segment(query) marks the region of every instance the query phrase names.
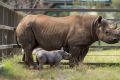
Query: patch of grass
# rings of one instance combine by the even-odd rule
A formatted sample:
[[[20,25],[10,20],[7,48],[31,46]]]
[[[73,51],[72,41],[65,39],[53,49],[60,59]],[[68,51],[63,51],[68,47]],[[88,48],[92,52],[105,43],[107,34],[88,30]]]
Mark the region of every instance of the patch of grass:
[[[120,63],[120,50],[116,49],[112,50],[101,50],[93,51],[89,51],[88,55],[87,53],[88,56],[86,56],[84,62],[90,62],[94,63],[92,62],[106,63]],[[91,56],[92,55],[94,56]]]
[[[69,68],[69,66],[67,65],[60,65],[60,67],[58,68],[49,68],[49,66],[44,66],[46,67],[42,70],[29,70],[25,65],[17,63],[21,61],[21,56],[19,55],[20,56],[15,55],[15,56],[11,58],[5,59],[2,62],[3,65],[4,63],[4,68],[2,69],[0,69],[0,80],[120,80],[120,76],[119,75],[120,73],[120,56],[104,56],[86,56],[84,62],[90,62],[97,63],[95,62],[104,63],[108,63],[115,62],[119,63],[119,64],[101,64],[95,65],[97,64],[81,65],[77,66],[73,68]],[[120,54],[120,50],[106,50],[102,51],[89,51],[88,55],[118,55]]]
[[[9,79],[7,80],[21,80],[22,78],[23,76],[24,78],[24,74],[26,70],[22,67],[24,66],[22,65],[17,64],[18,61],[20,61],[20,57],[18,56],[14,56],[14,57],[3,60],[2,64],[3,63],[4,64],[4,68],[0,70],[0,76],[2,77],[6,76],[5,77]],[[21,76],[22,76],[22,77],[21,78]]]

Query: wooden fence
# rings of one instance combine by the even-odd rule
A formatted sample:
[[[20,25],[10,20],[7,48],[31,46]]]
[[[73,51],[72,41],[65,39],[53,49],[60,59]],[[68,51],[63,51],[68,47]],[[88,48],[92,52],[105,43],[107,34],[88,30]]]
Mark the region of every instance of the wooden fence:
[[[16,9],[16,8],[12,10],[17,11],[51,11],[55,12],[59,11],[59,12],[63,11],[68,12],[66,11],[71,12],[71,11],[84,12],[120,12],[120,9],[110,9],[112,8],[108,9],[79,9],[75,8],[77,9],[66,8],[60,9],[62,8],[32,8],[20,9]]]
[[[10,55],[12,50],[13,50],[13,45],[10,44],[15,44],[16,43],[15,38],[15,30],[14,32],[16,25],[17,27],[18,22],[20,21],[23,16],[23,14],[22,13],[18,13],[14,11],[10,10],[13,9],[9,6],[1,2],[0,3],[0,58],[5,56],[9,56]]]

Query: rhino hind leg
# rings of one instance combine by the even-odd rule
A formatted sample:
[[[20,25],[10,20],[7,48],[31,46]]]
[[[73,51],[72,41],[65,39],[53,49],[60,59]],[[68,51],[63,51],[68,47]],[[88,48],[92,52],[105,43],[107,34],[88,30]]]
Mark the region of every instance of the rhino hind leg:
[[[26,47],[24,47],[24,53],[22,59],[22,61],[24,61],[26,65],[30,65],[28,66],[33,65],[34,61],[33,62],[32,51],[34,48],[30,45]]]
[[[28,46],[29,47],[25,48],[24,47],[25,53],[23,56],[24,62],[29,66],[33,65],[34,63],[32,55],[32,51],[33,49]]]
[[[22,61],[26,62],[25,61],[25,54],[24,52],[22,59]]]
[[[44,65],[47,61],[46,57],[44,56],[40,57],[36,57],[36,61],[38,65],[37,65],[39,70],[44,68]]]
[[[38,70],[44,69],[43,68],[43,64],[39,64],[38,66]]]
[[[33,59],[31,55],[32,55],[32,52],[29,52],[27,51],[23,53],[22,61],[25,62],[26,65],[29,65],[29,62],[33,61]],[[28,52],[30,55],[27,55]],[[30,58],[27,57],[31,56],[30,57]],[[27,60],[27,58],[28,58],[28,59]],[[29,60],[29,61],[28,62],[28,60]]]
[[[23,61],[29,66],[34,66],[35,68],[35,66],[32,55],[32,50],[37,46],[36,43],[37,45],[35,37],[31,29],[31,27],[27,27],[23,32],[23,34],[22,32],[18,38],[19,38],[20,45],[21,43],[23,50],[24,48],[24,52],[25,52],[23,56]]]
[[[39,64],[39,60],[37,59],[37,55],[36,58],[36,62],[38,66]]]

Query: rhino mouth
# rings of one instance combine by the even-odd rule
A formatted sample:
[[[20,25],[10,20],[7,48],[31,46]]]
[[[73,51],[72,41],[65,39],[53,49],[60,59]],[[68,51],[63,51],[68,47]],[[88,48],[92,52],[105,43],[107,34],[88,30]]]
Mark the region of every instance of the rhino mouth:
[[[119,39],[111,39],[108,41],[104,41],[107,42],[109,44],[114,44],[119,42]]]

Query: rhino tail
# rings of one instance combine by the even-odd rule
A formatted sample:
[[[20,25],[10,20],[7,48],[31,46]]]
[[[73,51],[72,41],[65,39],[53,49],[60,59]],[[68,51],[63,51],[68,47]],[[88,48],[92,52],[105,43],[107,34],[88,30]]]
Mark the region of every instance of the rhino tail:
[[[18,42],[16,33],[15,36],[15,37],[18,48],[21,48],[21,46]],[[16,31],[16,28],[14,28],[14,31]]]
[[[18,48],[21,48],[21,46],[18,41],[17,38],[17,34],[16,36],[16,41]]]
[[[30,27],[32,32],[35,39],[35,41],[38,45],[37,39],[36,41],[35,33],[33,29],[33,25],[34,23],[33,22],[29,22],[29,24],[28,24]]]

